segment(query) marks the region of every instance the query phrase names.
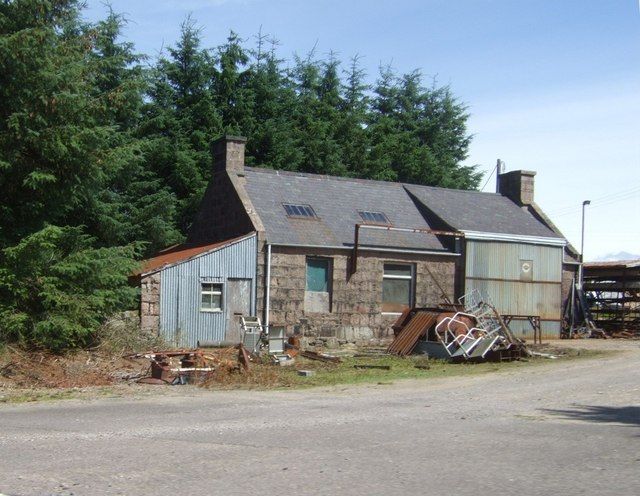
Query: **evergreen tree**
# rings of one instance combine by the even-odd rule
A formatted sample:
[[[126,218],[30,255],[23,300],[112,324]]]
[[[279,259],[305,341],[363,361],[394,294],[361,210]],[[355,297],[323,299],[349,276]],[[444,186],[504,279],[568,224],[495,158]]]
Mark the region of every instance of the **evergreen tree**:
[[[82,225],[92,222],[94,200],[101,192],[117,165],[113,163],[113,145],[121,142],[114,121],[117,115],[127,115],[128,99],[110,99],[100,85],[108,79],[93,52],[96,33],[91,27],[79,21],[78,3],[72,0],[32,1],[0,3],[0,192],[2,199],[0,221],[0,337],[58,349],[86,344],[105,316],[130,304],[134,291],[126,286],[127,276],[136,265],[134,246],[118,248],[92,248],[96,240],[83,233]]]
[[[356,177],[367,177],[368,166],[367,161],[371,148],[370,135],[367,128],[368,111],[370,100],[368,95],[369,87],[365,82],[365,73],[360,64],[360,59],[357,55],[351,59],[349,69],[345,72],[347,80],[343,83],[343,96],[340,106],[340,121],[336,134],[336,138],[340,147],[344,166]]]
[[[251,77],[251,70],[249,66],[249,55],[242,45],[242,40],[232,30],[225,44],[217,48],[217,69],[214,74],[214,84],[212,89],[217,107],[221,113],[224,130],[226,134],[238,135],[252,130],[257,116],[254,111],[254,96],[249,84]]]
[[[302,151],[298,146],[294,131],[293,113],[296,102],[296,96],[293,86],[286,73],[281,67],[282,61],[276,57],[277,41],[259,33],[257,37],[257,48],[250,53],[253,59],[248,86],[253,96],[253,107],[254,117],[252,121],[253,127],[249,129],[245,127],[242,132],[246,132],[248,137],[247,148],[247,164],[282,170],[298,170],[304,158]],[[269,48],[265,47],[268,42]]]
[[[209,51],[201,48],[201,35],[193,20],[189,17],[182,25],[180,39],[176,46],[168,49],[169,57],[161,57],[151,74],[148,94],[149,102],[144,109],[144,118],[138,134],[146,139],[144,146],[146,169],[158,177],[177,199],[177,227],[185,235],[195,215],[205,189],[211,177],[210,141],[223,132],[222,120],[215,104],[212,83],[214,72],[214,61]]]
[[[111,246],[139,241],[146,242],[145,254],[151,254],[183,239],[176,227],[176,198],[151,169],[147,168],[144,158],[144,140],[135,136],[136,129],[140,126],[143,93],[146,89],[146,80],[141,64],[145,57],[135,53],[132,43],[120,43],[119,39],[125,19],[109,8],[109,15],[92,29],[95,39],[91,62],[94,68],[95,80],[94,91],[96,100],[104,102],[102,106],[104,121],[116,130],[111,136],[109,152],[104,161],[108,173],[103,188],[92,199],[92,215],[87,215],[87,224],[91,233],[95,234],[101,243]]]
[[[69,348],[85,346],[92,342],[94,332],[106,318],[116,312],[130,307],[134,301],[136,290],[127,284],[127,278],[136,267],[135,257],[136,253],[134,247],[93,248],[94,240],[83,234],[81,228],[48,226],[24,238],[17,245],[2,250],[0,270],[0,340],[17,342],[58,351]]]

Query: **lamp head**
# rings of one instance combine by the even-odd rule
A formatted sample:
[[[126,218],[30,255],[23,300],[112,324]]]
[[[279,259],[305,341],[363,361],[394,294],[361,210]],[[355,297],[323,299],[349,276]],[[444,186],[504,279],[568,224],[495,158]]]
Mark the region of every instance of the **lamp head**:
[[[590,205],[591,201],[590,203],[590,200],[586,200],[584,201],[583,202],[583,206]]]

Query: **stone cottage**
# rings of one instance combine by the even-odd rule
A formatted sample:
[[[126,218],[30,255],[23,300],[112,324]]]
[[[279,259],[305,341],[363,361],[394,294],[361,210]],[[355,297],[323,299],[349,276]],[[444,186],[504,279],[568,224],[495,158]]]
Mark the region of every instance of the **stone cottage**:
[[[490,296],[501,312],[517,317],[538,316],[544,335],[559,335],[563,286],[568,286],[575,263],[565,239],[533,201],[533,171],[514,171],[498,175],[498,193],[482,193],[387,182],[278,171],[244,166],[245,138],[227,136],[213,143],[213,176],[185,245],[175,248],[170,263],[162,263],[163,253],[146,263],[154,270],[141,273],[143,325],[182,345],[195,345],[196,339],[221,340],[237,335],[237,298],[245,298],[244,311],[259,315],[267,326],[283,326],[288,334],[296,332],[352,340],[389,336],[390,326],[407,306],[433,307],[445,301],[454,302],[467,291],[477,288]],[[187,276],[192,278],[188,297],[178,297],[169,269],[192,263],[194,250],[205,260],[214,254],[227,265],[203,262]],[[192,317],[191,324],[174,319],[178,301]],[[217,323],[197,316],[214,311],[225,315]],[[244,293],[239,293],[228,280],[245,279]],[[232,253],[228,248],[251,239],[252,245]],[[212,288],[216,291],[216,310],[209,308]],[[228,268],[243,268],[239,276]],[[526,335],[528,324],[522,324],[520,332]],[[228,308],[235,301],[234,313]],[[147,314],[152,307],[157,315]]]

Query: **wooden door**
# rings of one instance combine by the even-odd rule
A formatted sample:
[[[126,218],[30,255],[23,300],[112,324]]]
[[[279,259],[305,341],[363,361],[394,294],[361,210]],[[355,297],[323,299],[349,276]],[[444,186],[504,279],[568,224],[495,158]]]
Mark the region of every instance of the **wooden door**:
[[[226,308],[226,324],[225,341],[241,342],[240,319],[241,315],[249,316],[251,312],[251,279],[228,279],[227,283],[226,294],[227,301]]]

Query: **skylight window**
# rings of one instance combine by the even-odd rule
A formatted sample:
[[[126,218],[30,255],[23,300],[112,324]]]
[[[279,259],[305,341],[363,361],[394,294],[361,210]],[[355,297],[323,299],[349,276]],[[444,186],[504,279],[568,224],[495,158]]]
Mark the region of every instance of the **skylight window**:
[[[315,212],[311,206],[307,205],[283,204],[283,205],[288,216],[293,217],[317,218],[317,216]]]
[[[389,220],[386,215],[382,212],[360,211],[358,213],[365,222],[377,223],[382,224],[391,224]]]

